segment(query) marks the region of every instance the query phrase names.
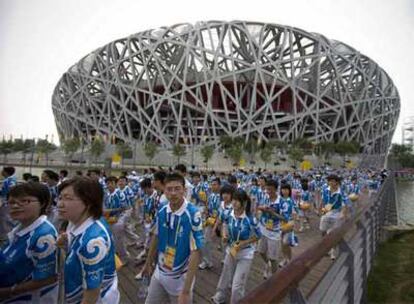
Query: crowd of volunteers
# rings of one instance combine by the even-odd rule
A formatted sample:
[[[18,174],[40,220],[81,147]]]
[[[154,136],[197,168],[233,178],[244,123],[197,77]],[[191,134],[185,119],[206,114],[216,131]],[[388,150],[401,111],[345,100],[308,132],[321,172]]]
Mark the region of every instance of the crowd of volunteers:
[[[214,267],[222,267],[216,290],[211,299],[212,303],[235,303],[244,296],[248,277],[254,259],[263,259],[263,278],[267,279],[280,268],[288,264],[292,258],[292,247],[299,246],[305,230],[311,229],[310,221],[318,219],[318,227],[322,235],[329,233],[354,214],[358,204],[362,204],[361,193],[366,193],[367,197],[379,190],[388,172],[371,169],[339,169],[319,168],[306,171],[278,172],[263,170],[236,170],[225,172],[187,170],[186,166],[179,164],[175,168],[125,172],[118,176],[106,176],[103,171],[92,169],[86,173],[78,172],[70,176],[67,170],[44,170],[39,178],[28,173],[18,178],[13,167],[3,167],[0,195],[0,303],[120,303],[117,271],[130,263],[141,263],[142,267],[136,275],[137,280],[148,282],[149,286],[145,294],[145,303],[191,303],[195,278]],[[221,250],[220,261],[214,261],[213,252],[217,247]],[[329,253],[331,259],[335,259],[338,254],[333,247]],[[131,247],[136,247],[138,254],[131,256]]]

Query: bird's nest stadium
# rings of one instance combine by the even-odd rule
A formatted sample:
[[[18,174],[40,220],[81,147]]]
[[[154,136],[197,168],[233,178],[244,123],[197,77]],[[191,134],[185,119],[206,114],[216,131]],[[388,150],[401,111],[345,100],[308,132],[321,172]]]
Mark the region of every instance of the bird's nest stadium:
[[[53,93],[52,105],[58,132],[62,139],[78,135],[88,141],[97,136],[112,138],[129,143],[138,142],[153,142],[168,148],[177,143],[189,145],[219,144],[219,138],[224,135],[266,141],[274,139],[291,142],[299,138],[306,138],[313,142],[357,141],[367,154],[385,153],[389,147],[398,119],[400,108],[399,94],[392,80],[378,64],[345,43],[329,39],[322,35],[287,26],[256,22],[233,21],[229,22],[211,21],[192,24],[185,23],[141,32],[112,42],[92,52],[73,65],[60,79]]]

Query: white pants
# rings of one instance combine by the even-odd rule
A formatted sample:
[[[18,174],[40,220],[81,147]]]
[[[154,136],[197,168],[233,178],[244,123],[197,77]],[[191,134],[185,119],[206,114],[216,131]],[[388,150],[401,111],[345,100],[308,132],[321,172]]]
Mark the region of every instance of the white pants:
[[[263,235],[262,236],[259,241],[257,249],[259,253],[266,254],[267,258],[274,261],[278,260],[279,251],[280,245],[280,238],[279,240],[275,239],[271,239]]]
[[[211,264],[212,262],[212,247],[213,245],[211,236],[213,227],[212,226],[208,226],[204,228],[204,242],[205,240],[204,246],[202,249],[202,260],[208,264]]]
[[[330,211],[323,215],[320,220],[320,224],[319,228],[321,231],[329,233],[332,230],[337,227],[341,224],[341,220],[340,218],[341,212],[334,211]]]
[[[241,299],[242,299],[245,293],[245,287],[248,277],[250,269],[252,263],[252,259],[235,259],[228,253],[225,257],[224,263],[220,278],[218,284],[216,293],[214,297],[220,301],[224,301],[226,297],[226,292],[229,285],[231,283],[231,303],[237,303]]]
[[[126,232],[125,234],[126,225],[128,221],[130,216],[130,212],[129,211],[128,213],[129,209],[121,214],[116,223],[111,226],[115,243],[115,247],[116,251],[121,259],[125,258],[127,255],[126,244],[125,240]]]
[[[158,279],[157,280],[153,274],[148,290],[148,295],[146,299],[145,304],[154,304],[169,303],[174,304],[178,303],[178,295],[172,295],[167,292]],[[190,293],[190,303],[192,303],[192,290]]]

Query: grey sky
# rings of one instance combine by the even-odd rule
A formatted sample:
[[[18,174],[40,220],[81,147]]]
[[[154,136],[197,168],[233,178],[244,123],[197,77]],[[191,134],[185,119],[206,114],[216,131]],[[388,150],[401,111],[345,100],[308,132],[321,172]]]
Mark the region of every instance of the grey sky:
[[[211,20],[243,20],[268,22],[298,27],[310,32],[317,32],[331,39],[339,40],[353,47],[377,62],[392,78],[400,93],[402,107],[399,124],[393,142],[401,142],[401,123],[405,117],[414,116],[414,90],[412,89],[414,77],[414,0],[340,0],[336,1],[320,0],[271,1],[209,0],[204,2],[191,0],[163,0],[153,1],[131,0],[67,0],[0,0],[0,136],[7,135],[44,138],[46,134],[54,134],[56,142],[56,129],[51,108],[51,95],[58,80],[67,69],[85,55],[110,41],[152,28],[178,23]]]

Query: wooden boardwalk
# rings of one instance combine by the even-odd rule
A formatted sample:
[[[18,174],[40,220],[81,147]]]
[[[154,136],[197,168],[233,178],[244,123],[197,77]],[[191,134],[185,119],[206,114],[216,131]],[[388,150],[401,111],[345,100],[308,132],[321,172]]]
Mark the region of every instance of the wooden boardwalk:
[[[222,267],[221,262],[224,253],[216,249],[219,243],[219,239],[215,238],[215,249],[213,253],[214,261],[214,267],[210,270],[198,270],[196,277],[196,281],[194,293],[194,303],[211,303],[210,298],[214,295],[221,271]],[[138,267],[131,262],[120,270],[118,274],[119,278],[119,287],[121,294],[121,303],[129,304],[130,303],[143,303],[143,300],[138,299],[138,293],[139,283],[134,278],[142,265]],[[315,214],[313,214],[310,221],[311,229],[296,233],[299,239],[299,246],[293,248],[293,258],[306,250],[311,246],[321,239],[321,234],[319,230],[319,217]],[[332,263],[330,258],[326,256],[312,269],[300,284],[300,288],[305,295],[311,292],[322,278]],[[246,293],[264,281],[263,275],[263,271],[265,264],[259,254],[255,254],[253,264],[249,276],[246,288]],[[130,250],[132,256],[136,255],[136,250]]]

